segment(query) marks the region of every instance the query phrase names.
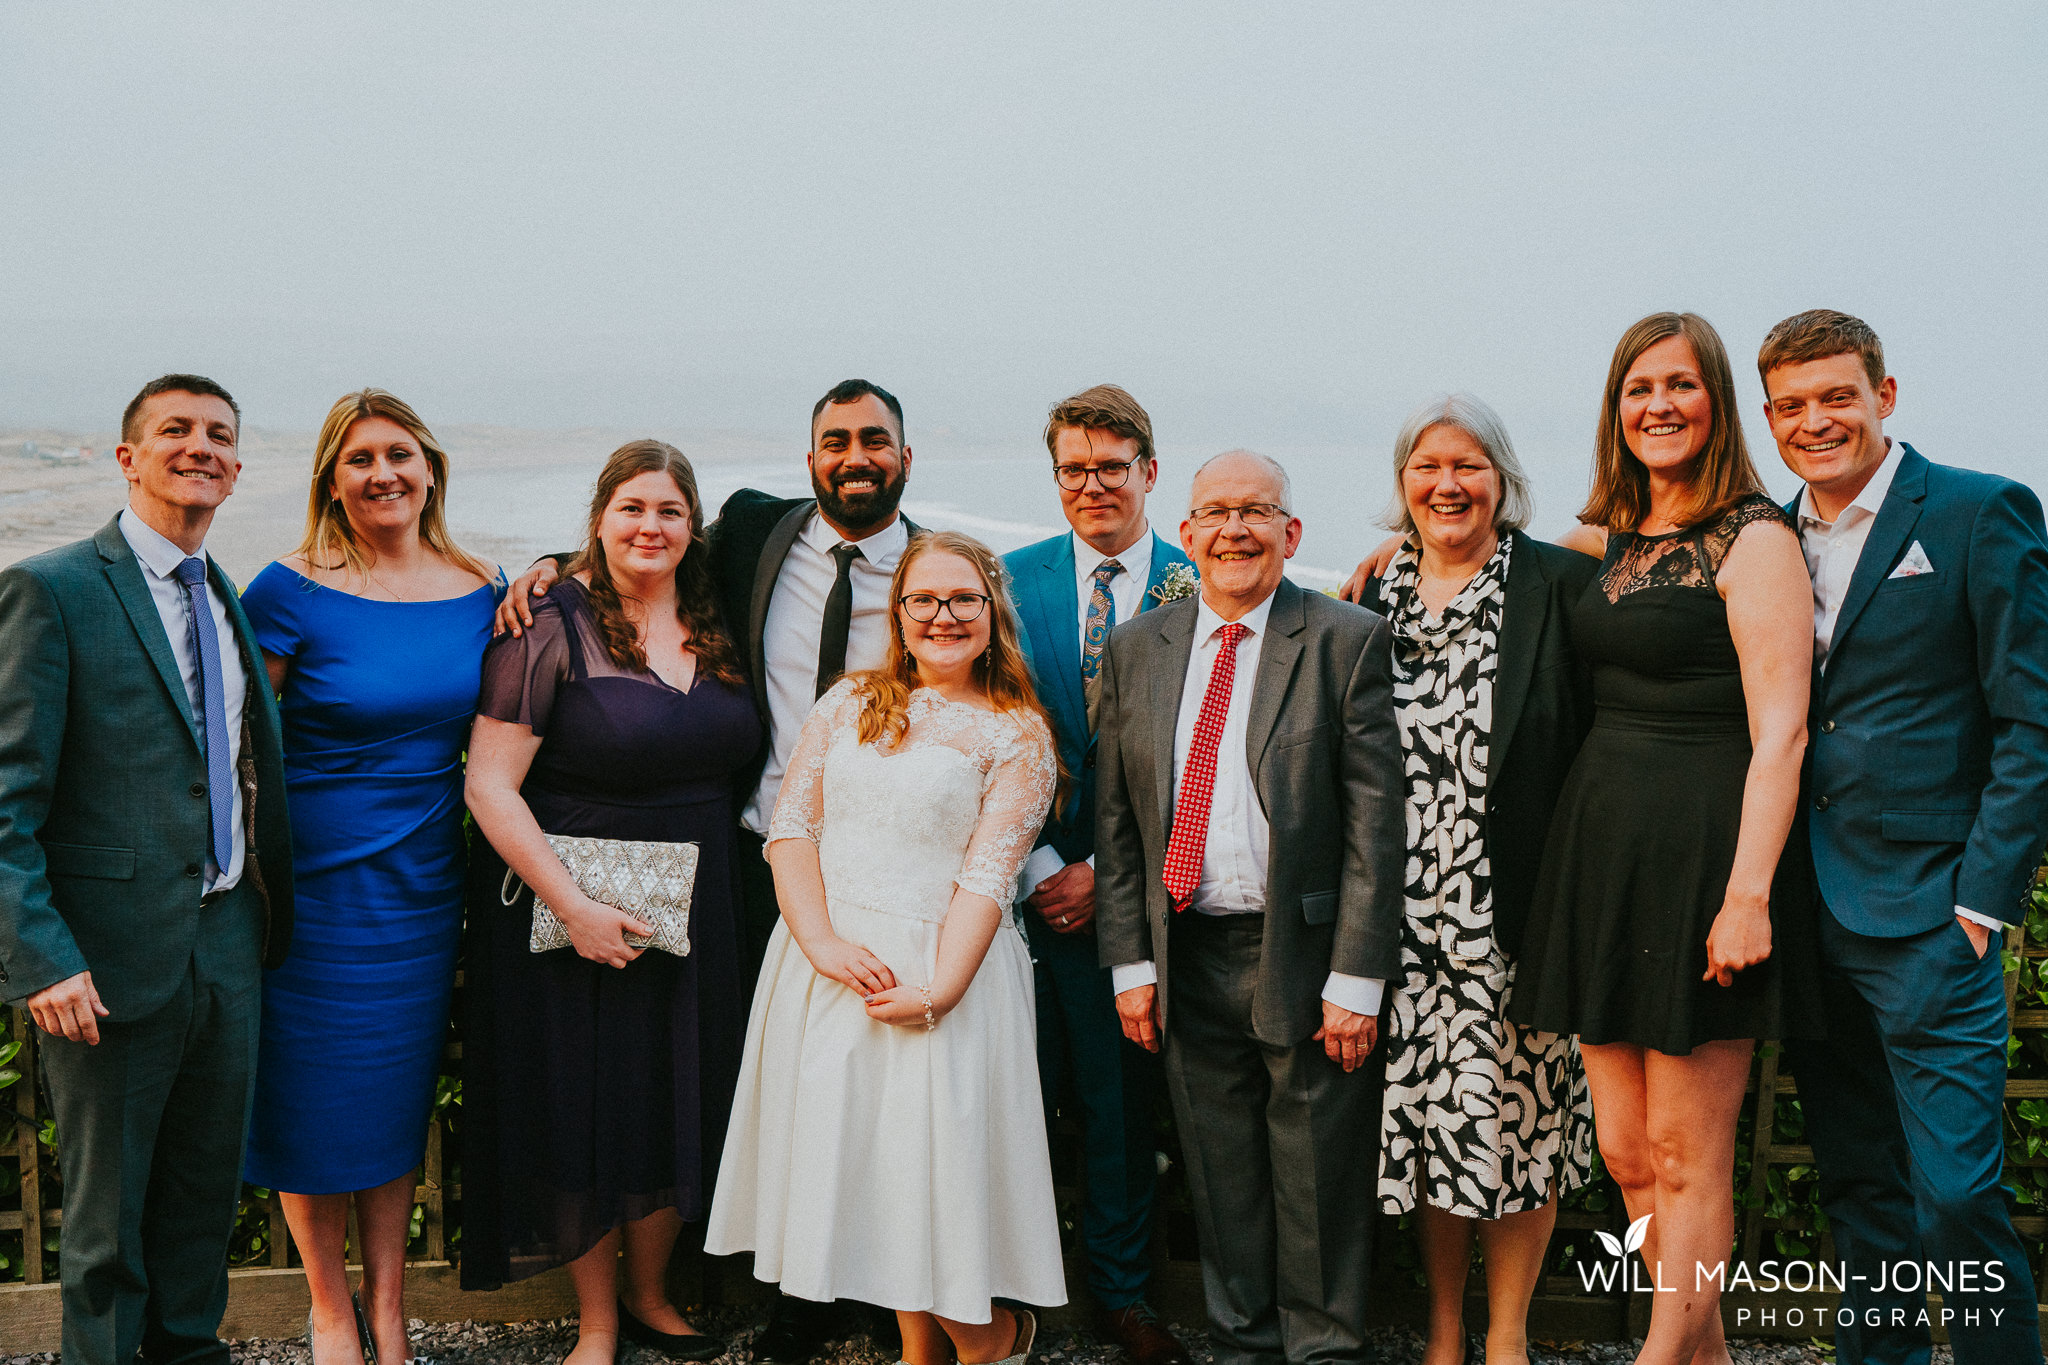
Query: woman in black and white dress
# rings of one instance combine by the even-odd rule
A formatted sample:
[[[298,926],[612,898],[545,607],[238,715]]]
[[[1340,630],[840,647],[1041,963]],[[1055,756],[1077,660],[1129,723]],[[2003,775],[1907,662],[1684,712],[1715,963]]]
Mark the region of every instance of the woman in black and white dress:
[[[1365,604],[1386,614],[1394,631],[1395,704],[1403,743],[1409,849],[1401,980],[1392,983],[1379,1186],[1385,1212],[1416,1213],[1433,1308],[1424,1365],[1458,1365],[1465,1353],[1461,1308],[1475,1227],[1484,1250],[1490,1308],[1486,1356],[1494,1365],[1526,1359],[1526,1316],[1556,1215],[1556,1195],[1587,1178],[1592,1136],[1584,1073],[1571,1037],[1520,1029],[1502,1016],[1552,805],[1592,717],[1589,688],[1571,653],[1564,612],[1598,569],[1589,556],[1532,540],[1520,531],[1530,511],[1528,487],[1499,418],[1476,398],[1457,395],[1431,401],[1411,415],[1395,444],[1397,496],[1388,518],[1404,532],[1382,577],[1366,585]]]

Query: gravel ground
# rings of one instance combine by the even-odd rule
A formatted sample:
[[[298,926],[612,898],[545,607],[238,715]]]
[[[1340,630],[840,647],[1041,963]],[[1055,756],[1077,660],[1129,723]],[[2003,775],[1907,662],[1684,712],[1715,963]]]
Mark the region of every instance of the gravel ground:
[[[413,1323],[414,1349],[437,1365],[556,1365],[574,1342],[574,1319],[520,1323]],[[1033,1355],[1039,1365],[1125,1365],[1123,1355],[1086,1332],[1042,1332]],[[1832,1353],[1811,1342],[1751,1339],[1732,1343],[1734,1365],[1832,1365]],[[1625,1365],[1634,1358],[1637,1343],[1538,1342],[1532,1353],[1532,1365]],[[301,1339],[239,1341],[231,1344],[235,1365],[310,1365],[310,1353]],[[757,1313],[733,1307],[701,1318],[703,1328],[729,1336],[735,1348],[722,1360],[728,1365],[751,1361],[746,1347],[758,1325]],[[1367,1346],[1374,1365],[1414,1365],[1421,1355],[1422,1337],[1407,1329],[1386,1328],[1374,1331]],[[867,1336],[858,1336],[817,1358],[817,1365],[890,1365],[890,1359]],[[1203,1330],[1175,1327],[1197,1365],[1213,1365],[1213,1355]],[[661,1365],[662,1353],[626,1345],[618,1365]],[[58,1355],[0,1356],[0,1365],[57,1365]],[[1932,1365],[1952,1365],[1947,1347],[1936,1347]]]

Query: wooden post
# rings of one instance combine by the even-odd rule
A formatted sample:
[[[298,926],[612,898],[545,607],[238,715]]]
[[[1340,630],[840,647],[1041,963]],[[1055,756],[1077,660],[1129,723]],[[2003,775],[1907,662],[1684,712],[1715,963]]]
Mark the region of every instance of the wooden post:
[[[31,1285],[45,1282],[39,1161],[39,1126],[37,1110],[38,1059],[34,1028],[26,1013],[16,1008],[12,1012],[15,1037],[22,1043],[16,1066],[23,1078],[12,1087],[15,1109],[28,1121],[14,1124],[19,1161],[24,1281]]]

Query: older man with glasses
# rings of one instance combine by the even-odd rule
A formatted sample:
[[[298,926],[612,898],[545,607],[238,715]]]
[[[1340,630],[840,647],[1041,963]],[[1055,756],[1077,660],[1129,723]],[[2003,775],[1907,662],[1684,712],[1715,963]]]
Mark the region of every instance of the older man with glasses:
[[[1283,573],[1302,536],[1284,469],[1264,456],[1236,450],[1198,469],[1180,539],[1202,575],[1199,594],[1111,631],[1100,669],[1097,897],[1101,964],[1110,968],[1126,1036],[1164,1057],[1197,1217],[1211,1332],[1219,1365],[1362,1361],[1380,1106],[1375,1050],[1384,983],[1396,971],[1404,910],[1402,762],[1393,706],[1390,629],[1383,617],[1292,585]]]

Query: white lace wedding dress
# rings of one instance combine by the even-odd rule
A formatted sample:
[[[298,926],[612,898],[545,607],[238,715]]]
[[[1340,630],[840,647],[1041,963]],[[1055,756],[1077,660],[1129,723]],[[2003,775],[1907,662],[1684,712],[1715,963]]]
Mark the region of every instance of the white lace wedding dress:
[[[1066,1299],[1036,1060],[1034,983],[1026,945],[1007,912],[968,991],[933,1030],[872,1022],[857,992],[815,972],[784,924],[773,930],[750,1018],[742,1068],[705,1243],[715,1255],[754,1251],[756,1276],[806,1300],[849,1299],[968,1322],[989,1322],[992,1296],[1051,1306]],[[808,719],[784,781],[768,838],[816,842],[834,931],[885,961],[901,984],[930,984],[944,920],[956,885],[1006,906],[1053,797],[1057,768],[1046,724],[1031,713],[994,714],[919,690],[909,700],[909,731],[892,750],[859,743],[851,682],[829,690]]]

